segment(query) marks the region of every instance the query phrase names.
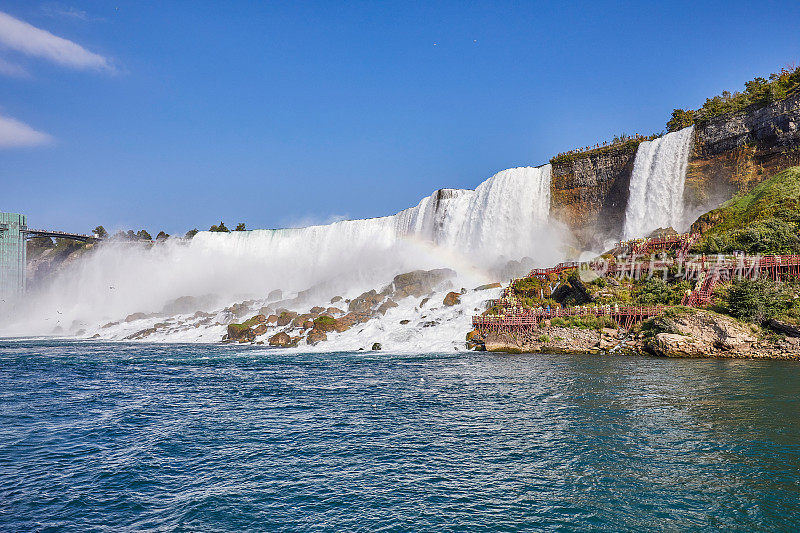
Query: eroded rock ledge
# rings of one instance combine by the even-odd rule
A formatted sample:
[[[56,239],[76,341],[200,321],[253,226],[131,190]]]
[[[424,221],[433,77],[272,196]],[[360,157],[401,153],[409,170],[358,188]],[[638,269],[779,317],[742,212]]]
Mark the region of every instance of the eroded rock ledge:
[[[641,329],[628,334],[619,330],[606,328],[598,330],[551,326],[546,323],[536,330],[529,332],[479,334],[472,331],[467,337],[468,345],[476,349],[496,352],[517,353],[621,354],[628,355],[651,355],[679,358],[705,358],[800,359],[800,337],[787,336],[749,324],[740,322],[733,318],[706,310],[690,309],[677,309],[643,324]]]

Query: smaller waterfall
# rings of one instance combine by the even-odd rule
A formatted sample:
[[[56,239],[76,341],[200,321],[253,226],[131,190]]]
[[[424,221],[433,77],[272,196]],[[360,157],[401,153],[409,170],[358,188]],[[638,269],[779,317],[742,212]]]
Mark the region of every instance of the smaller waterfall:
[[[692,126],[651,141],[642,142],[638,148],[629,187],[629,197],[626,212],[623,234],[625,239],[640,238],[660,227],[672,227],[679,231],[683,229],[683,201],[684,185],[693,130]]]

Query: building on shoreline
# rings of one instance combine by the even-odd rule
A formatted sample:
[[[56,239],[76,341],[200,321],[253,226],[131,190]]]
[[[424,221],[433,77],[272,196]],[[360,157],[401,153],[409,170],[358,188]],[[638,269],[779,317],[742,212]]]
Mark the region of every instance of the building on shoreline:
[[[0,307],[4,306],[15,298],[24,293],[26,284],[26,216],[21,214],[0,212],[0,296],[2,300]]]

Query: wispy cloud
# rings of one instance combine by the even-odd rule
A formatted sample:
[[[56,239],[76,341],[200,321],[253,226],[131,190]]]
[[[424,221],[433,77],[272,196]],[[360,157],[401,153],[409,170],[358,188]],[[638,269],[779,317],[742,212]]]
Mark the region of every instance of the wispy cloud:
[[[51,143],[53,139],[50,135],[36,130],[24,123],[13,118],[7,117],[0,115],[0,148],[8,148],[38,146]]]
[[[18,78],[29,78],[30,74],[22,67],[16,64],[10,62],[0,57],[0,74],[11,77]]]
[[[110,61],[101,55],[89,51],[76,43],[54,35],[46,30],[42,30],[0,11],[0,45],[24,54],[49,60],[61,65],[77,69],[103,70],[114,73],[114,68]]]
[[[67,7],[56,3],[50,3],[42,6],[41,10],[44,15],[53,18],[58,17],[79,20],[85,22],[91,22],[104,20],[103,18],[91,16],[85,11],[72,6]]]

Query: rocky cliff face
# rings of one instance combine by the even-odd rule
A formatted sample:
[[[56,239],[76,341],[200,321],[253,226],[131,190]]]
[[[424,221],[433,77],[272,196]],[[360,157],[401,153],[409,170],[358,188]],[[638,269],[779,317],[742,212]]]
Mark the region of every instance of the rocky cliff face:
[[[800,93],[765,106],[752,106],[744,110],[716,117],[696,127],[687,173],[684,196],[687,223],[741,191],[748,190],[770,176],[788,167],[800,164]],[[618,238],[622,233],[632,171],[638,145],[630,145],[577,155],[566,161],[552,163],[551,216],[567,224],[582,247],[595,247],[607,238]]]
[[[598,243],[608,236],[616,237],[622,230],[628,197],[630,179],[636,152],[636,145],[624,145],[620,147],[575,157],[569,161],[553,163],[551,174],[551,216],[567,224],[573,231],[581,245],[592,245]]]
[[[744,110],[715,117],[706,123],[697,126],[687,174],[685,193],[686,212],[697,215],[714,207],[741,191],[748,190],[770,176],[786,168],[800,164],[800,93],[766,106],[752,106]]]

